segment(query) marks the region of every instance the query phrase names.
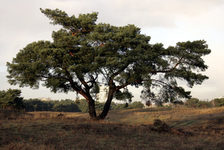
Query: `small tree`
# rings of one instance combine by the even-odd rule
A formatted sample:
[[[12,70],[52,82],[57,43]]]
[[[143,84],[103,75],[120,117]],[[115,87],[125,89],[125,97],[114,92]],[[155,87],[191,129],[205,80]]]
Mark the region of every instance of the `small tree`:
[[[190,41],[177,43],[177,45],[164,48],[162,44],[149,44],[150,37],[142,34],[139,28],[133,25],[129,25],[121,27],[112,26],[108,24],[96,23],[97,17],[97,13],[86,14],[82,14],[77,17],[73,16],[69,16],[63,11],[59,10],[41,9],[41,12],[45,14],[52,22],[51,23],[57,25],[61,25],[62,29],[52,32],[53,42],[47,41],[41,41],[30,43],[18,53],[11,63],[7,63],[9,75],[8,77],[11,84],[18,84],[22,86],[38,87],[40,81],[53,92],[63,92],[74,91],[83,96],[88,103],[89,114],[92,119],[104,119],[109,111],[112,100],[115,95],[119,97],[132,97],[128,92],[127,85],[138,87],[141,86],[145,87],[142,93],[143,98],[155,97],[156,93],[152,89],[161,89],[159,94],[161,99],[172,101],[177,97],[190,97],[190,92],[186,92],[182,87],[178,86],[176,79],[186,80],[190,87],[196,84],[200,84],[208,77],[195,71],[203,71],[208,69],[201,57],[210,53],[206,42],[202,40],[190,42]],[[100,84],[105,84],[109,87],[107,99],[102,112],[98,115],[96,114],[95,107],[94,93],[98,91]]]
[[[24,108],[25,108],[24,105],[23,99],[24,98],[20,97],[21,91],[16,89],[8,89],[7,91],[3,90],[4,91],[0,91],[0,106],[2,110],[7,109],[20,110]]]

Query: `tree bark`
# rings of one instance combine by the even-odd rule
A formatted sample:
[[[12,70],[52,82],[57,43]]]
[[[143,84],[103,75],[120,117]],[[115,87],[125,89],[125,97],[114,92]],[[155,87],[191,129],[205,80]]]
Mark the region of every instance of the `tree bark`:
[[[109,88],[109,91],[107,100],[105,104],[102,112],[97,118],[98,120],[102,120],[105,119],[105,118],[107,115],[110,109],[110,107],[113,97],[113,93],[114,95],[115,90],[111,88]]]
[[[89,99],[88,100],[89,114],[91,119],[96,120],[97,120],[97,117],[95,107],[95,101],[91,98]]]

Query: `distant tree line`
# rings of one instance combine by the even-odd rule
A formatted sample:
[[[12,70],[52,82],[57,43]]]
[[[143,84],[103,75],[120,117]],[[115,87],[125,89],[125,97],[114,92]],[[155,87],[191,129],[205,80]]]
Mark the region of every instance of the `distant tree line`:
[[[184,104],[185,105],[188,107],[199,108],[204,108],[215,107],[219,107],[224,106],[224,98],[216,98],[210,101],[202,101],[197,98],[190,98],[192,99],[188,99]]]
[[[67,100],[63,100],[57,101],[59,100],[42,101],[39,99],[27,99],[29,100],[24,100],[25,110],[29,112],[34,111],[49,111],[68,112],[88,112],[88,104],[85,99],[75,100],[65,99]],[[134,108],[143,108],[144,106],[145,105],[140,102],[135,102],[131,103],[127,103],[121,104],[112,103],[111,106],[111,110],[131,109]],[[96,110],[98,111],[103,110],[104,103],[96,102]]]
[[[39,99],[24,99],[19,95],[21,95],[21,91],[17,89],[8,89],[7,91],[3,90],[4,91],[0,91],[0,110],[6,110],[21,111],[21,110],[29,112],[36,111],[47,111],[68,112],[88,112],[88,104],[85,99],[73,100],[68,99],[62,100],[55,100],[43,101]],[[224,106],[224,98],[217,98],[210,101],[200,101],[199,99],[195,98],[191,98],[182,103],[184,105],[188,107],[199,108],[219,107]],[[119,104],[112,102],[110,108],[112,110],[132,109],[139,108],[143,108],[144,104],[140,102],[125,103]],[[99,103],[101,102],[96,101],[96,110],[98,111],[102,111],[104,106],[104,103]]]
[[[29,112],[36,111],[47,111],[68,112],[88,112],[88,104],[85,99],[77,100],[72,100],[68,99],[62,100],[53,100],[43,101],[37,98],[33,99],[24,99],[19,95],[21,95],[21,91],[17,89],[8,89],[7,91],[3,90],[4,91],[0,91],[0,110],[6,110],[21,111],[21,110]],[[127,103],[121,104],[117,104],[112,102],[111,107],[111,109],[115,110],[124,109],[138,108],[142,108],[145,106],[140,102]],[[96,110],[101,111],[99,110],[103,110],[104,103],[101,103],[97,101],[96,104]]]
[[[76,104],[75,105],[74,101],[67,99],[59,101],[58,100],[44,101],[41,100],[36,98],[37,99],[30,99],[24,100],[25,108],[25,110],[29,112],[36,111],[51,111],[68,112],[80,112],[80,110]]]

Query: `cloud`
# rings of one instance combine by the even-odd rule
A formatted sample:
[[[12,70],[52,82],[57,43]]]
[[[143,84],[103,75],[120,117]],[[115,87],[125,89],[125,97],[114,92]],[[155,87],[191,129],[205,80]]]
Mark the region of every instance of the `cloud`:
[[[216,93],[220,96],[224,83],[221,82],[224,74],[222,67],[224,65],[222,62],[223,54],[222,49],[224,46],[222,37],[224,33],[224,22],[223,18],[224,10],[224,0],[140,0],[74,0],[5,0],[1,0],[0,11],[0,21],[0,70],[1,74],[6,73],[6,69],[5,65],[7,61],[11,61],[13,57],[15,57],[19,50],[31,42],[41,40],[51,40],[51,32],[58,29],[58,27],[49,24],[49,20],[40,12],[39,8],[49,8],[53,9],[58,8],[65,11],[70,15],[76,14],[76,16],[81,13],[99,12],[98,22],[103,22],[121,26],[121,25],[134,24],[140,27],[148,35],[152,36],[152,41],[165,43],[166,46],[173,45],[178,41],[204,39],[208,41],[209,46],[212,50],[212,54],[206,61],[210,67],[207,72],[210,77],[209,81],[206,81],[203,88],[199,87],[204,90],[215,89],[219,89]],[[1,75],[0,82],[2,87],[10,87],[5,78]],[[194,94],[202,95],[196,88]]]
[[[65,0],[67,1],[61,0],[50,0],[46,2],[42,0],[40,0],[41,6],[48,8],[58,8],[64,10],[70,14],[74,14],[78,15],[80,13],[87,13],[95,11],[99,12],[99,19],[100,21],[117,25],[135,24],[141,27],[172,27],[176,26],[176,21],[184,17],[189,18],[194,17],[205,14],[223,5],[223,0],[165,0],[167,1],[161,0],[140,0],[142,1],[136,0],[94,0],[96,1],[88,0]]]

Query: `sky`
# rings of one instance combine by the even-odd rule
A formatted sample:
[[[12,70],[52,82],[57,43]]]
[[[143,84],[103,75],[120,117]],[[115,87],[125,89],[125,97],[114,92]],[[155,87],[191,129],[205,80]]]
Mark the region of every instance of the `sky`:
[[[151,36],[150,44],[159,43],[163,43],[165,47],[170,46],[174,46],[178,42],[198,40],[206,40],[208,45],[212,53],[204,57],[204,59],[209,68],[203,73],[210,78],[201,84],[203,85],[197,85],[190,89],[187,86],[186,89],[192,91],[192,96],[204,100],[210,100],[214,98],[223,97],[224,95],[223,88],[224,90],[224,67],[224,50],[223,52],[224,45],[224,0],[0,0],[1,3],[0,8],[0,90],[6,90],[10,88],[15,89],[20,88],[17,86],[10,86],[6,79],[7,71],[6,62],[11,62],[18,52],[31,42],[41,40],[51,40],[51,34],[53,30],[58,30],[60,27],[49,24],[49,20],[40,12],[40,8],[60,9],[67,12],[68,14],[77,16],[81,13],[99,12],[98,21],[99,22],[107,23],[118,26],[123,26],[129,24],[134,24],[141,28],[141,33]],[[76,99],[76,94],[73,92],[67,94],[61,93],[51,93],[49,89],[42,87],[38,89],[31,89],[27,87],[25,88],[21,88],[23,98],[33,98],[48,97],[52,99],[64,99],[68,98],[72,99]],[[135,100],[139,100],[140,89],[131,88]]]

